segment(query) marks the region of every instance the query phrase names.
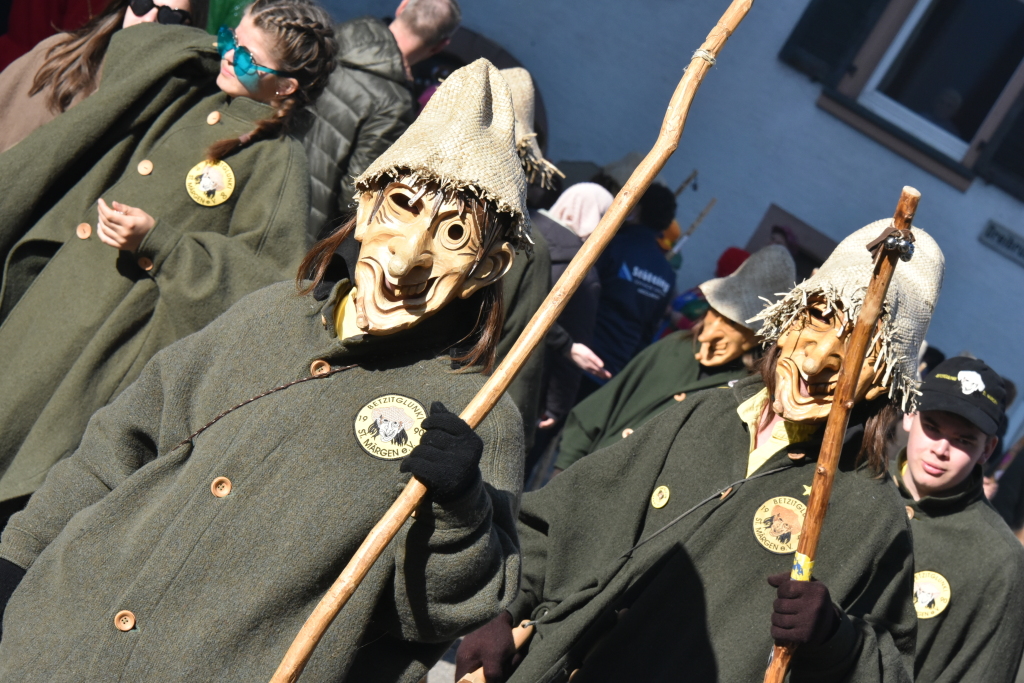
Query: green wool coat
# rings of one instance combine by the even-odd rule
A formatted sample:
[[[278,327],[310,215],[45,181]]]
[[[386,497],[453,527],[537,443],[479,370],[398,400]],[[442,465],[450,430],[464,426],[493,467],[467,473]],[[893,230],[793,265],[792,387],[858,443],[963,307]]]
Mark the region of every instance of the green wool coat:
[[[689,395],[698,390],[726,385],[749,374],[740,364],[704,368],[695,358],[691,333],[680,331],[672,334],[647,347],[601,388],[576,405],[569,414],[561,439],[556,467],[563,470],[586,455],[620,441],[625,428],[636,429],[678,401],[674,397],[682,392]],[[701,378],[702,369],[712,374]]]
[[[437,315],[409,331],[382,338],[337,339],[322,301],[296,295],[293,284],[279,283],[248,296],[207,327],[158,353],[131,387],[92,418],[79,450],[55,466],[23,512],[13,516],[2,536],[0,556],[29,570],[6,608],[0,645],[0,681],[267,681],[299,629],[374,524],[395,500],[409,477],[399,472],[401,460],[373,458],[359,442],[354,426],[362,409],[384,395],[397,394],[428,409],[435,399],[460,412],[484,382],[478,373],[458,373],[440,349],[461,338],[466,317]],[[522,430],[516,408],[504,398],[476,430],[484,442],[480,479],[456,501],[422,506],[387,548],[323,638],[301,678],[306,683],[333,681],[417,681],[457,636],[494,617],[513,598],[519,579],[515,521],[522,476]],[[337,367],[358,366],[275,392],[232,412],[182,447],[175,447],[223,411],[272,388],[307,377],[317,359]],[[134,613],[135,627],[125,632],[115,628],[115,615],[124,609]],[[230,480],[229,494],[219,497],[210,487],[219,476]]]
[[[225,159],[235,174],[235,187],[228,201],[214,207],[201,206],[186,191],[186,179],[213,142],[252,131],[255,121],[272,116],[273,109],[244,97],[230,100],[212,84],[216,62],[209,35],[189,28],[147,25],[115,33],[108,50],[103,82],[96,93],[0,156],[0,244],[5,258],[0,295],[0,464],[0,501],[27,494],[37,488],[52,465],[75,449],[93,412],[113,399],[133,381],[156,351],[204,326],[243,296],[268,284],[292,277],[306,250],[305,223],[308,207],[308,178],[302,145],[289,137],[256,141]],[[134,255],[104,245],[96,235],[98,197],[142,208],[158,221]]]
[[[793,552],[777,554],[757,540],[755,528],[764,533],[760,509],[788,496],[806,506],[819,446],[812,442],[794,444],[776,453],[744,484],[750,436],[735,409],[764,386],[757,374],[730,388],[707,390],[669,408],[629,437],[578,462],[539,491],[525,494],[518,525],[523,556],[523,584],[510,610],[516,620],[531,618],[540,621],[525,658],[510,681],[517,683],[560,681],[579,667],[573,682],[642,680],[659,681],[680,680],[730,683],[762,680],[771,647],[770,622],[776,591],[765,580],[769,575],[789,571]],[[896,487],[888,477],[873,478],[853,465],[860,437],[852,430],[836,476],[814,570],[844,614],[836,634],[820,647],[797,649],[790,681],[826,683],[912,681],[915,619],[911,598],[913,563],[908,522]],[[657,536],[655,532],[696,505],[697,509]],[[629,553],[636,543],[652,539]]]
[[[923,498],[916,502],[903,485],[901,475],[895,475],[906,505],[913,537],[916,572],[936,572],[948,582],[949,593],[938,596],[936,606],[925,596],[919,611],[915,683],[1013,683],[1024,646],[1024,548],[983,495],[981,467],[976,467],[963,490],[951,496]],[[935,615],[935,607],[946,605]]]

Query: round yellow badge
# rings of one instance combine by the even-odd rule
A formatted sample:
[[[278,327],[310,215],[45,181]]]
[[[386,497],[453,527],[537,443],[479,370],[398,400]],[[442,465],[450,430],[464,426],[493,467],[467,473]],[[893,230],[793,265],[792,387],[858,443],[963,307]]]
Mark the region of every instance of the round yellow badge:
[[[364,450],[373,457],[386,460],[400,459],[409,455],[414,447],[418,445],[423,431],[420,426],[426,415],[426,411],[420,402],[401,395],[391,394],[378,397],[360,409],[355,418],[354,429],[357,439]]]
[[[186,188],[191,198],[200,205],[211,207],[219,205],[227,201],[233,193],[236,181],[233,171],[227,163],[222,160],[214,163],[207,161],[200,162],[188,172],[186,179]]]
[[[651,505],[657,509],[663,508],[668,503],[670,496],[670,492],[669,487],[663,485],[656,488],[651,497]]]
[[[915,572],[914,579],[913,601],[919,619],[927,619],[932,618],[943,612],[949,604],[951,597],[951,589],[949,583],[940,573],[930,571]]]
[[[782,496],[768,500],[756,511],[753,522],[753,529],[756,540],[769,551],[778,554],[789,554],[796,550],[806,511],[806,504],[794,498]]]

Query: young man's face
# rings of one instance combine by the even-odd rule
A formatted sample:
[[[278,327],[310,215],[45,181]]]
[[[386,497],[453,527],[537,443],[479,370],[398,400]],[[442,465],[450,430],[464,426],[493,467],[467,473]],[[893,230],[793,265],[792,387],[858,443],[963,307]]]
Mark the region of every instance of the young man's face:
[[[961,416],[943,411],[923,411],[913,414],[905,414],[902,425],[909,435],[907,449],[907,468],[904,481],[908,488],[917,498],[938,494],[954,488],[968,477],[975,465],[986,462],[998,442],[998,437],[986,435],[977,427]]]

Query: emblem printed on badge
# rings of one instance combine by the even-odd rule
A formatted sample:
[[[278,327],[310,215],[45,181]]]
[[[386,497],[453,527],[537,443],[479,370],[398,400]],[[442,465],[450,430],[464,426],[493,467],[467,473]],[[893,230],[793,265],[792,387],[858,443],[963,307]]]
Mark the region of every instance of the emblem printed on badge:
[[[760,506],[754,515],[753,526],[754,535],[759,544],[771,552],[778,554],[788,554],[796,551],[806,512],[806,505],[797,499],[783,496],[770,499]]]
[[[365,405],[356,415],[354,425],[356,437],[362,448],[373,457],[386,460],[394,460],[408,456],[419,443],[423,431],[420,425],[427,415],[423,406],[416,400],[402,395],[388,394],[377,398]]]
[[[186,177],[186,188],[191,198],[198,204],[209,207],[217,206],[227,201],[234,192],[236,181],[233,171],[227,163],[222,160],[214,163],[207,161],[202,161],[190,170]]]
[[[949,583],[941,574],[931,571],[921,571],[914,574],[913,602],[919,619],[927,619],[932,618],[943,612],[949,604],[951,597],[951,589]]]

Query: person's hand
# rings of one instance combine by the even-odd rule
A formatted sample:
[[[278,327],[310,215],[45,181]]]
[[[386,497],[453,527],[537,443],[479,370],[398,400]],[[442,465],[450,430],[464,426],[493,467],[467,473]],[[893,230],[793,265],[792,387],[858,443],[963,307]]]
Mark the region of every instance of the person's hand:
[[[994,477],[986,476],[983,479],[983,490],[987,499],[991,501],[997,493],[999,485],[998,481]]]
[[[502,683],[511,675],[516,649],[512,633],[512,615],[507,611],[503,611],[500,615],[480,628],[464,637],[456,653],[455,681],[460,680],[465,674],[473,672],[482,667],[487,683]]]
[[[768,583],[777,589],[777,598],[774,602],[774,610],[772,616],[771,636],[777,641],[812,646],[821,645],[834,635],[840,623],[840,619],[830,597],[827,587],[819,581],[794,581],[790,579],[790,573],[786,572],[768,576]]]
[[[116,202],[109,206],[102,198],[97,201],[99,217],[97,229],[97,235],[102,242],[112,247],[135,253],[144,238],[155,226],[155,219],[147,213],[141,209]]]
[[[610,379],[613,375],[604,368],[604,362],[588,347],[581,343],[574,343],[571,348],[570,355],[575,364],[584,371],[601,379]]]
[[[430,414],[421,424],[424,431],[419,444],[401,464],[400,471],[411,473],[426,486],[434,502],[444,502],[457,498],[472,486],[480,477],[479,463],[483,452],[483,442],[470,426],[457,415],[448,411],[442,403],[436,401],[431,405]]]
[[[539,429],[548,429],[554,426],[557,422],[557,418],[553,416],[545,410],[537,426]]]

